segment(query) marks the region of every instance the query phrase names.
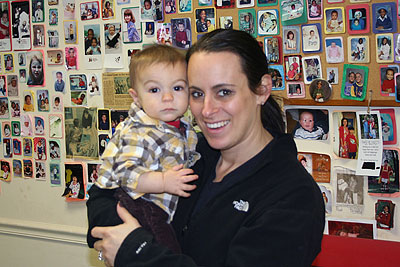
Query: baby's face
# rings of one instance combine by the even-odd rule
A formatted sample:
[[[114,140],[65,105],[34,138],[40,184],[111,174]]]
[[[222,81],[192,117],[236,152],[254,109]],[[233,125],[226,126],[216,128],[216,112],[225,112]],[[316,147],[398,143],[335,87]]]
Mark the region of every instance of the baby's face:
[[[332,47],[336,47],[336,43],[334,42],[332,42],[331,45]]]
[[[355,20],[354,23],[355,26],[358,26],[359,25],[359,21],[357,20]]]
[[[338,14],[335,12],[331,14],[331,18],[332,20],[336,20],[338,18]]]
[[[304,129],[311,132],[313,130],[314,124],[313,115],[311,113],[307,112],[303,112],[300,117],[300,124],[302,127]]]
[[[144,4],[146,10],[149,10],[151,7],[151,5],[147,0]]]
[[[182,32],[183,30],[184,32],[184,25],[183,24],[179,24],[178,26],[178,30]]]
[[[115,33],[115,27],[111,27],[110,25],[109,29],[109,33],[110,35],[114,35]]]

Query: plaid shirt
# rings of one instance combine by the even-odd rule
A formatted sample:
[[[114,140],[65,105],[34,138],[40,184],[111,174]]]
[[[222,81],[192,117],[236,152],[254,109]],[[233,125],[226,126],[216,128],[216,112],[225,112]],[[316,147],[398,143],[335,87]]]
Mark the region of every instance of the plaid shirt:
[[[163,172],[179,164],[184,164],[185,169],[191,167],[200,158],[200,154],[195,151],[197,140],[197,136],[190,124],[184,117],[180,119],[185,128],[185,137],[180,133],[179,129],[164,122],[150,118],[145,112],[132,103],[128,118],[117,126],[116,131],[107,146],[102,156],[103,161],[96,184],[101,188],[107,188],[112,189],[120,186],[134,199],[141,197],[156,204],[169,214],[169,221],[171,221],[177,206],[178,196],[172,195],[167,193],[155,194],[146,194],[135,191],[138,183],[138,179],[141,174],[152,171],[156,171]]]

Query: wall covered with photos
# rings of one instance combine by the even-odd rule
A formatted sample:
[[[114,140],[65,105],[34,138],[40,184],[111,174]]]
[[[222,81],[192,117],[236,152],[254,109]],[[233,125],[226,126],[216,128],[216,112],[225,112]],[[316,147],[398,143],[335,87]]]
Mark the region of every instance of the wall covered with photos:
[[[395,80],[400,82],[399,67],[395,63],[400,62],[400,38],[397,30],[399,17],[398,2],[388,1],[293,0],[282,1],[266,0],[212,0],[101,0],[97,1],[51,0],[16,1],[0,1],[0,111],[1,135],[0,206],[4,220],[28,221],[75,227],[83,237],[86,225],[85,204],[86,190],[97,177],[99,158],[118,123],[126,117],[131,99],[127,93],[129,86],[128,67],[130,55],[148,44],[156,42],[187,48],[203,34],[217,28],[231,28],[244,30],[257,38],[268,56],[275,94],[284,97],[287,108],[293,131],[299,128],[299,116],[307,108],[314,117],[321,113],[330,131],[321,126],[325,139],[316,141],[296,140],[303,155],[313,166],[323,159],[330,164],[325,166],[329,175],[317,169],[320,185],[325,186],[326,200],[331,204],[328,216],[374,222],[374,238],[400,240],[394,205],[400,203],[395,197],[399,191],[399,176],[397,131],[395,115],[399,113],[400,89],[396,93]],[[352,126],[356,142],[367,137],[361,133],[360,118],[377,119],[367,126],[381,133],[378,138],[385,149],[392,148],[393,152],[382,153],[389,161],[392,171],[389,175],[388,190],[380,186],[382,179],[376,178],[377,192],[371,192],[367,176],[353,178],[358,161],[350,159],[349,148],[343,153],[345,142],[341,131],[348,135]],[[376,223],[375,217],[379,217],[388,201],[392,217],[386,229],[375,230],[385,223]],[[373,106],[385,106],[384,116],[355,114],[366,110],[370,99]],[[339,130],[343,117],[348,121],[348,128]],[[349,197],[337,196],[348,187]],[[341,225],[349,231],[350,225]],[[337,167],[347,169],[338,172]],[[360,156],[357,150],[355,158]]]

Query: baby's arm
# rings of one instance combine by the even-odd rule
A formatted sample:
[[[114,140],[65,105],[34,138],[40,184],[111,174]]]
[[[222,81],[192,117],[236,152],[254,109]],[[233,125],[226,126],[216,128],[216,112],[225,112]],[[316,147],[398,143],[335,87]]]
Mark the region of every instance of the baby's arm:
[[[177,166],[176,166],[171,169],[164,172],[148,172],[144,173],[139,176],[138,183],[135,191],[143,193],[168,193],[176,195],[183,197],[189,197],[191,193],[185,192],[194,190],[196,186],[194,185],[186,184],[197,179],[199,177],[194,174],[192,169],[184,169],[182,164]]]

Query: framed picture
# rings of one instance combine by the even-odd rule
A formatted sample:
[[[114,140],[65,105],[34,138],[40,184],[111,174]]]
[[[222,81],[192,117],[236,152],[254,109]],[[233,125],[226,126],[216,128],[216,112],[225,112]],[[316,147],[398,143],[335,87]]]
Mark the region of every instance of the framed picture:
[[[196,33],[201,33],[213,31],[216,27],[216,21],[215,17],[216,11],[215,13],[215,8],[197,8],[199,9],[195,9],[196,19],[196,25],[195,30],[196,28]]]
[[[347,64],[344,64],[342,84],[341,94],[341,98],[361,101],[365,100],[368,78],[368,67],[364,66]]]
[[[400,35],[399,33],[395,33],[397,34],[394,34],[394,52],[395,56],[394,58],[394,62],[399,63],[400,63]]]
[[[318,79],[322,79],[322,72],[321,61],[319,56],[311,56],[309,57],[303,57],[302,60],[304,71],[304,83],[306,84],[310,84],[313,80]]]
[[[346,12],[348,21],[347,22],[347,29],[350,35],[351,34],[358,34],[369,33],[370,31],[370,22],[369,5],[367,4],[358,4],[356,5],[350,5],[346,6]]]
[[[396,123],[395,110],[393,109],[376,109],[380,112],[381,122],[382,122],[381,129],[382,135],[383,145],[393,145],[397,144],[397,130]]]
[[[325,80],[317,78],[312,81],[309,87],[309,90],[311,98],[315,101],[320,103],[325,102],[329,100],[332,93],[332,88],[330,84]]]
[[[307,0],[308,18],[308,20],[318,20],[322,19],[323,2],[320,0]]]
[[[381,65],[379,66],[380,74],[381,88],[380,92],[382,96],[394,96],[395,92],[395,74],[399,72],[399,67],[396,65]]]
[[[171,19],[172,37],[172,45],[179,48],[188,48],[191,46],[192,40],[191,23],[190,18],[180,18],[176,19]],[[164,29],[168,32],[168,27]]]
[[[134,7],[130,8],[124,8],[121,10],[123,19],[122,30],[122,34],[123,38],[122,39],[124,43],[137,43],[142,42],[142,30],[139,13],[139,7]]]
[[[274,9],[271,9],[267,10],[259,10],[257,14],[258,14],[258,35],[275,35],[279,34],[279,19],[278,10]]]
[[[343,41],[342,37],[329,37],[325,38],[325,51],[326,59],[327,63],[339,63],[344,62],[344,54]]]
[[[329,132],[329,127],[328,110],[324,109],[287,109],[285,113],[286,113],[287,126],[287,133],[293,133],[294,138],[298,139],[309,140],[327,140]]]
[[[334,8],[325,8],[324,11],[325,15],[324,18],[324,22],[325,26],[324,28],[325,34],[331,34],[344,33],[345,31],[345,27],[344,8],[340,7],[336,7]]]
[[[347,40],[348,47],[347,52],[348,50],[348,62],[353,63],[369,63],[370,59],[369,56],[370,52],[369,45],[369,37],[367,36],[361,36],[353,37],[349,36]]]
[[[293,55],[291,56],[284,56],[285,76],[285,80],[288,81],[297,81],[301,80],[303,75],[302,66],[302,59],[301,55]]]
[[[315,24],[311,24],[303,25],[301,26],[302,32],[303,53],[314,53],[322,51],[321,40],[321,27],[319,23]]]
[[[286,83],[287,87],[287,94],[288,98],[305,98],[305,92],[304,83],[302,82],[288,82]]]
[[[393,45],[394,47],[393,40],[393,34],[389,33],[387,34],[377,34],[375,35],[376,39],[376,61],[379,63],[389,63],[394,61],[393,50]]]
[[[288,1],[284,0],[280,0],[279,2],[280,8],[280,12],[282,15],[282,24],[283,26],[299,24],[305,23],[307,22],[307,18],[305,0],[292,0]]]
[[[164,0],[164,2],[165,10],[164,8],[165,14],[175,14],[177,10],[176,9],[176,0]]]
[[[238,11],[239,23],[239,30],[245,31],[251,35],[255,38],[257,37],[257,25],[256,20],[257,22],[256,14],[254,9],[243,9]]]
[[[90,2],[80,3],[80,16],[82,21],[88,20],[97,19],[100,17],[99,6],[99,2],[98,1],[94,1]]]
[[[283,29],[283,53],[288,54],[298,54],[300,51],[300,27],[298,26],[284,26]]]
[[[236,7],[239,8],[244,8],[253,7],[254,5],[254,0],[236,0]]]
[[[278,1],[279,0],[257,0],[257,6],[261,7],[264,6],[272,6],[277,5]]]
[[[282,54],[280,49],[281,45],[281,40],[279,36],[275,37],[268,37],[264,38],[264,43],[265,53],[267,57],[267,60],[269,64],[281,64],[282,62]]]
[[[283,66],[279,65],[270,65],[268,71],[268,72],[271,76],[272,82],[272,90],[283,90],[285,89],[284,74]]]
[[[397,11],[396,3],[392,2],[387,2],[383,3],[372,3],[372,29],[374,33],[388,33],[397,32],[397,22],[396,9]]]
[[[339,71],[337,67],[327,67],[326,69],[326,73],[327,81],[331,84],[338,84],[339,76]]]

